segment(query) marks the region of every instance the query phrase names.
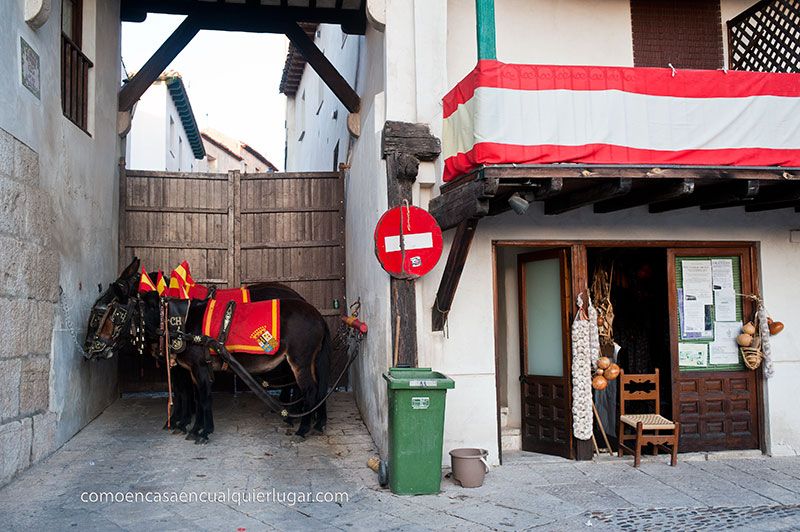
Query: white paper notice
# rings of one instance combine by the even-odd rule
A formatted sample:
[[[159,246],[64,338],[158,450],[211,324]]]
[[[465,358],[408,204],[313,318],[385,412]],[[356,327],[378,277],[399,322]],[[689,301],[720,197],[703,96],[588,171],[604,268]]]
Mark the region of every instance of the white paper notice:
[[[740,322],[714,322],[715,341],[709,344],[710,360],[710,364],[739,364],[739,347],[736,341],[737,337],[740,333],[742,325]]]
[[[736,320],[736,296],[734,290],[725,289],[714,291],[715,305],[715,320],[721,322],[731,322]]]
[[[708,365],[708,344],[692,343],[678,343],[679,365],[683,367],[704,367]]]
[[[694,333],[701,337],[705,332],[705,305],[702,301],[698,301],[693,299],[687,299],[687,296],[684,296],[683,315],[683,332],[687,335]]]
[[[685,300],[694,300],[709,305],[713,305],[713,282],[711,260],[683,260],[682,265],[683,289]]]
[[[733,264],[733,259],[712,259],[711,264],[714,290],[725,290],[734,291]]]

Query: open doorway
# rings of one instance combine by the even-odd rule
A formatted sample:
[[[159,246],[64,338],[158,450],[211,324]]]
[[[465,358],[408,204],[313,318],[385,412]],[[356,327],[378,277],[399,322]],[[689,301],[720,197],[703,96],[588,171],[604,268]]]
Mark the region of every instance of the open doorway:
[[[603,355],[609,356],[627,373],[653,373],[657,368],[661,377],[661,412],[672,413],[670,330],[668,295],[667,253],[665,248],[587,247],[587,267],[589,286],[605,283],[613,306],[612,343],[603,346]],[[618,416],[619,411],[617,381],[609,381],[609,386],[604,390],[595,392],[595,402],[605,429],[615,448]]]

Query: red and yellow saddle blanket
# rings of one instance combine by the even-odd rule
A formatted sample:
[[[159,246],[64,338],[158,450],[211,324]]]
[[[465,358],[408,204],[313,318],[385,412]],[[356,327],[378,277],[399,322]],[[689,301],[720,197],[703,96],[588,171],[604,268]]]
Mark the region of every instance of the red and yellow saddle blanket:
[[[276,299],[256,302],[251,302],[249,291],[245,288],[217,290],[214,300],[209,300],[203,319],[203,334],[214,338],[218,337],[228,302],[235,301],[236,305],[231,326],[229,330],[225,346],[229,351],[253,354],[262,354],[273,355],[277,353],[280,343],[280,300]]]

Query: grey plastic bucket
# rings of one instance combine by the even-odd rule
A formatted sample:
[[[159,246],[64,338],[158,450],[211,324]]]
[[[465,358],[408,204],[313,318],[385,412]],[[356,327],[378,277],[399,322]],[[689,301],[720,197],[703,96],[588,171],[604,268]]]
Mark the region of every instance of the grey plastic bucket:
[[[465,488],[472,488],[482,486],[486,473],[490,470],[486,458],[489,452],[485,449],[473,448],[458,448],[450,451],[452,472],[452,477],[457,481]]]

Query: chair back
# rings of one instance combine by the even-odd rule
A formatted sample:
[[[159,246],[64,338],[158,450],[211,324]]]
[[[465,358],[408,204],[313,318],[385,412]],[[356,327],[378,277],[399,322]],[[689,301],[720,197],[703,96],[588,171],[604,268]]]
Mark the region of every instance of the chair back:
[[[624,371],[620,371],[619,379],[620,399],[620,415],[625,415],[626,406],[626,402],[631,401],[653,401],[655,405],[655,414],[660,414],[659,371],[657,367],[654,374],[625,374]]]

